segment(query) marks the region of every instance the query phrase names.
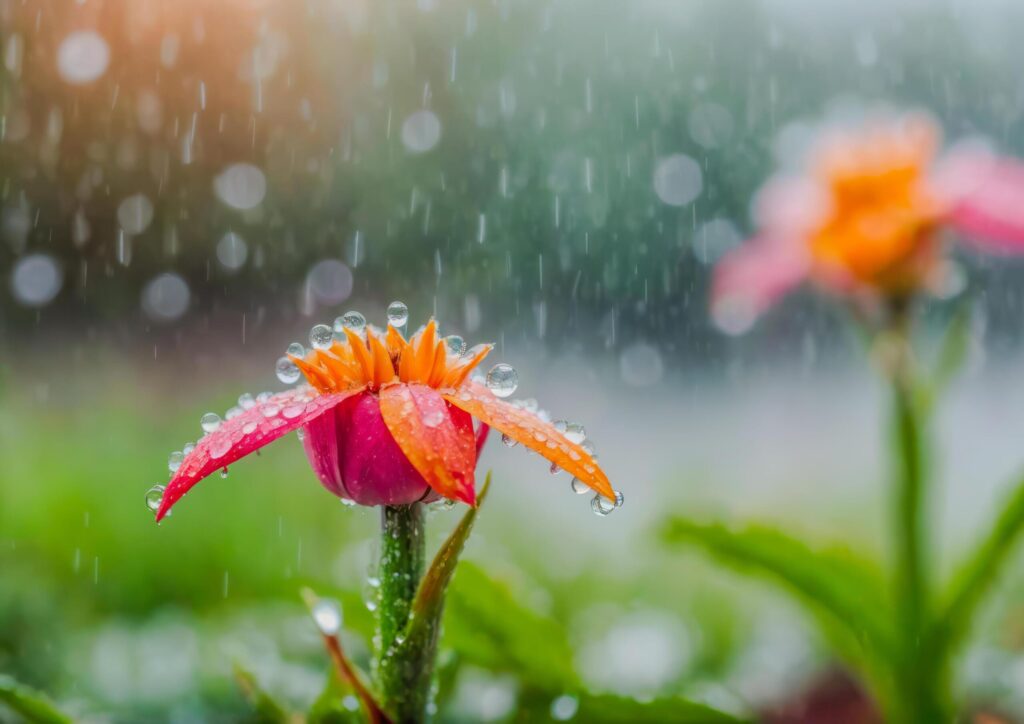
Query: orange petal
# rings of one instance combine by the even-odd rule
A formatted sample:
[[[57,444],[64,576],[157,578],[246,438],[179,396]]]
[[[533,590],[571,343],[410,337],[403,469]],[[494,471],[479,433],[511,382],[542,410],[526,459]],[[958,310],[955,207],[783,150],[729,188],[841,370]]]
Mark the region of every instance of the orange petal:
[[[427,384],[432,387],[437,388],[445,376],[447,371],[447,346],[443,339],[436,343],[433,361]]]
[[[373,361],[373,376],[374,384],[378,386],[393,380],[395,376],[395,370],[388,352],[376,334],[369,331],[367,336]]]
[[[436,321],[431,319],[419,337],[418,344],[415,354],[414,371],[415,381],[428,382],[433,365],[436,348]]]
[[[607,477],[590,454],[580,446],[570,441],[551,424],[543,421],[534,413],[514,406],[496,397],[486,388],[476,383],[468,383],[452,394],[443,394],[444,399],[469,413],[483,422],[538,453],[610,500],[615,500],[615,493]]]
[[[330,374],[321,369],[317,363],[308,361],[300,357],[288,354],[288,357],[300,370],[304,375],[311,386],[322,392],[330,392],[335,390],[334,382]]]
[[[316,350],[315,354],[321,368],[325,370],[335,381],[341,389],[346,389],[359,379],[359,369],[349,361],[339,357],[333,352],[340,349],[340,345],[335,345],[329,350]]]
[[[393,325],[389,324],[387,330],[386,345],[393,362],[397,368],[399,362],[408,348],[408,344],[402,335]]]
[[[469,359],[457,365],[452,369],[449,370],[440,387],[447,388],[447,387],[456,388],[460,387],[470,374],[492,350],[494,345],[490,344],[475,345],[467,354],[471,355]]]
[[[379,396],[381,412],[385,423],[403,453],[434,491],[447,498],[460,500],[470,505],[475,505],[474,477],[476,450],[471,418],[457,409],[450,408],[439,393],[426,385],[401,383],[381,388]]]
[[[366,382],[370,382],[373,378],[374,369],[372,359],[364,341],[362,337],[346,327],[344,331],[349,343],[350,348]]]

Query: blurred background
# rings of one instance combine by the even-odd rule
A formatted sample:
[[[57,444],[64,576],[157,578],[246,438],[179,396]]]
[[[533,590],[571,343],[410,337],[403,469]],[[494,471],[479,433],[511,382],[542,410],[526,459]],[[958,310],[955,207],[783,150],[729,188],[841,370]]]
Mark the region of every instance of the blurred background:
[[[239,663],[293,711],[306,710],[324,687],[328,663],[297,595],[303,584],[342,601],[352,657],[368,659],[377,511],[346,508],[318,486],[293,435],[202,486],[159,528],[144,505],[145,490],[168,479],[167,455],[198,435],[201,413],[228,409],[240,393],[281,389],[272,368],[287,345],[352,308],[381,325],[390,300],[407,302],[413,329],[435,314],[445,332],[498,343],[493,357],[518,369],[521,397],[534,397],[555,416],[583,422],[626,506],[602,519],[539,459],[492,441],[481,463],[496,479],[448,605],[439,716],[446,721],[574,718],[582,690],[653,702],[678,694],[742,715],[783,711],[822,686],[858,698],[799,611],[777,595],[658,542],[665,513],[780,523],[793,533],[881,553],[886,546],[881,421],[885,400],[842,313],[809,295],[793,298],[742,339],[723,336],[708,321],[706,298],[711,266],[750,231],[749,201],[765,176],[796,158],[821,119],[848,117],[879,106],[925,108],[944,124],[949,140],[982,135],[1004,151],[1024,154],[1024,98],[1019,37],[1024,7],[1014,0],[307,0],[0,0],[0,670],[45,691],[77,716],[98,721],[235,721],[250,711],[231,671]],[[942,488],[934,511],[943,565],[955,562],[1022,461],[1021,262],[963,257],[964,296],[974,299],[970,363],[945,404],[937,461]],[[962,667],[968,697],[1011,715],[1024,716],[1024,576],[1013,566]],[[928,349],[958,298],[930,305],[921,346]],[[436,511],[428,524],[438,541],[457,520],[458,511]]]

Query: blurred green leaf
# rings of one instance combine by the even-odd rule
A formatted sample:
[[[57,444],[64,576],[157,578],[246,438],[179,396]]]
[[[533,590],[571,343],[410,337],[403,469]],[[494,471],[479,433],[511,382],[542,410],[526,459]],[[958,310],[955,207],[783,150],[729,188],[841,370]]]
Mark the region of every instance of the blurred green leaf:
[[[492,671],[511,673],[526,682],[551,690],[574,690],[579,686],[573,666],[573,654],[562,625],[521,605],[505,585],[492,579],[478,566],[465,561],[460,567],[449,593],[444,628],[446,645],[455,649],[464,661]]]
[[[365,721],[365,717],[358,708],[350,709],[345,705],[346,696],[354,696],[352,688],[340,679],[333,668],[329,674],[324,688],[311,707],[306,718],[307,724],[351,724]]]
[[[936,617],[933,643],[939,655],[948,655],[968,633],[977,608],[994,583],[1005,561],[1019,540],[1024,526],[1024,476],[1016,481],[1016,486],[995,520],[987,529],[989,533],[957,571]]]
[[[33,724],[69,724],[72,720],[57,709],[45,695],[30,688],[5,675],[0,675],[0,702]]]
[[[663,536],[667,542],[699,547],[729,566],[777,581],[827,620],[831,626],[846,633],[874,659],[884,658],[895,650],[895,642],[886,615],[891,606],[884,593],[884,582],[880,573],[867,563],[856,559],[846,551],[815,551],[802,542],[771,528],[754,526],[734,530],[717,523],[699,523],[681,518],[673,518],[666,525]]]
[[[579,707],[575,716],[578,721],[591,722],[599,724],[613,722],[655,722],[685,724],[734,724],[751,720],[738,718],[707,706],[683,698],[671,697],[661,698],[643,702],[630,698],[608,695],[585,695],[579,699]]]
[[[235,677],[240,687],[253,708],[252,716],[248,720],[254,724],[286,724],[289,720],[289,716],[286,711],[259,683],[255,675],[236,662],[233,667]]]

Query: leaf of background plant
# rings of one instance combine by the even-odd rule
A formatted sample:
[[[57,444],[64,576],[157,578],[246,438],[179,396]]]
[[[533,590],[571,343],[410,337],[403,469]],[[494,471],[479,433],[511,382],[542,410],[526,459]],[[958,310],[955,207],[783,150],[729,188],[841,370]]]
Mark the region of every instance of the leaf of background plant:
[[[255,675],[236,662],[233,666],[234,675],[241,689],[253,707],[253,715],[250,721],[262,724],[286,724],[289,720],[289,716],[285,709],[260,685]]]
[[[671,697],[661,698],[643,702],[630,698],[608,695],[585,695],[579,698],[579,707],[575,716],[575,720],[600,724],[614,722],[656,722],[684,724],[736,724],[750,720],[737,717],[686,699]]]
[[[895,648],[894,638],[885,613],[892,607],[884,593],[884,578],[872,566],[841,551],[814,551],[804,543],[772,528],[755,526],[735,530],[718,523],[699,523],[680,518],[671,518],[665,527],[662,537],[670,543],[698,546],[729,566],[776,580],[825,617],[832,626],[846,633],[864,649],[864,655],[874,660],[884,660]]]
[[[45,695],[30,688],[7,676],[0,675],[0,702],[33,724],[71,724],[72,720],[59,711]]]
[[[492,579],[478,566],[465,561],[460,567],[449,592],[444,627],[444,644],[456,650],[463,661],[494,672],[511,673],[521,680],[550,691],[572,691],[579,687],[573,664],[573,653],[563,628],[559,623],[521,605],[505,585]]]
[[[947,655],[958,646],[969,631],[975,611],[999,574],[1002,565],[1018,542],[1024,526],[1024,476],[1016,482],[1016,486],[995,520],[987,529],[989,533],[985,539],[979,543],[974,552],[960,567],[955,574],[936,618],[933,644],[938,655]]]

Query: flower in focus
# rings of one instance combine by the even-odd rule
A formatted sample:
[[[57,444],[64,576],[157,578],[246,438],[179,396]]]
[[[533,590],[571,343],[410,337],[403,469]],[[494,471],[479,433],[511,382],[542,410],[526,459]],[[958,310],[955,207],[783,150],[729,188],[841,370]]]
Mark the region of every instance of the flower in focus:
[[[367,325],[361,314],[350,312],[336,321],[334,329],[320,324],[311,330],[311,351],[294,344],[278,363],[278,378],[294,383],[305,375],[305,384],[277,394],[243,395],[223,421],[211,412],[201,420],[207,434],[193,446],[171,456],[172,477],[166,488],[154,488],[158,496],[146,497],[159,522],[198,481],[294,430],[303,429],[303,445],[313,470],[325,488],[342,499],[365,505],[398,505],[443,498],[475,505],[474,470],[489,427],[499,430],[506,440],[519,442],[574,476],[574,484],[596,490],[595,509],[607,510],[621,501],[581,436],[564,426],[549,421],[532,406],[500,399],[515,391],[515,371],[506,365],[495,365],[484,385],[469,376],[491,350],[493,345],[479,345],[467,351],[460,337],[439,338],[433,319],[408,340],[390,323],[385,333]],[[481,423],[474,433],[473,417]]]
[[[941,290],[951,271],[943,250],[941,231],[947,228],[960,230],[978,249],[999,252],[1024,252],[1024,163],[997,157],[978,143],[960,143],[937,159],[941,132],[925,115],[909,115],[839,133],[825,134],[812,149],[809,165],[800,176],[780,175],[767,182],[755,202],[756,236],[724,258],[716,269],[712,290],[712,317],[725,332],[742,333],[772,304],[807,278],[833,293],[868,300],[901,300],[923,291]]]

